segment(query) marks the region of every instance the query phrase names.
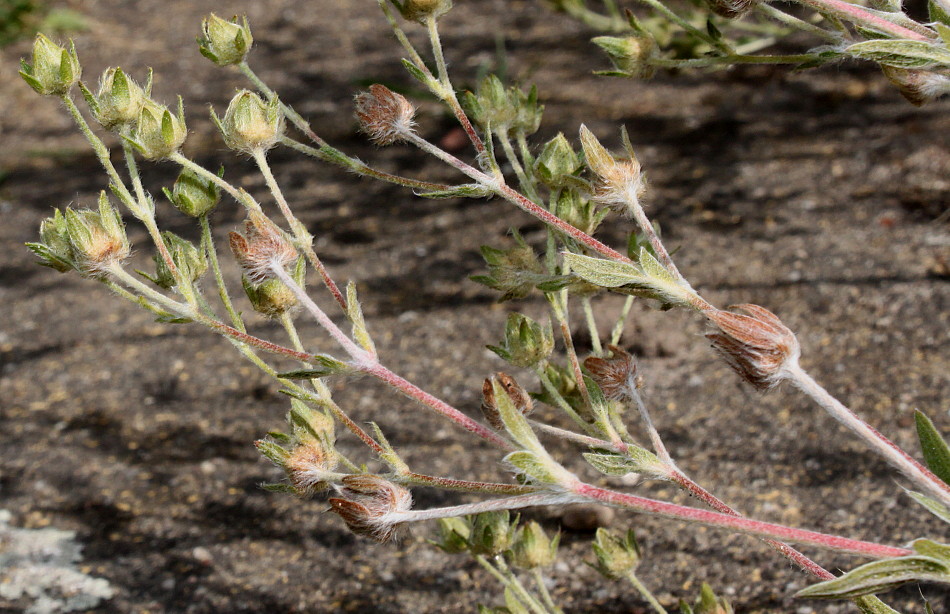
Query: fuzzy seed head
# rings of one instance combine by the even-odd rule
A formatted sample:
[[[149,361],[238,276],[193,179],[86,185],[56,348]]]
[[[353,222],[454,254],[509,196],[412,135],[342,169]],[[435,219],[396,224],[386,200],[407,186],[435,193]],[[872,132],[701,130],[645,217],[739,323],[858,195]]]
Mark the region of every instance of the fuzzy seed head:
[[[245,223],[245,231],[243,235],[236,232],[228,233],[231,250],[248,279],[256,285],[275,276],[272,270],[273,265],[286,267],[297,259],[297,251],[276,225],[261,213],[252,211]]]
[[[950,76],[926,70],[914,70],[882,65],[882,70],[890,82],[895,85],[903,96],[915,106],[921,106],[926,103],[933,101],[942,96],[950,93]]]
[[[607,345],[612,354],[611,358],[589,357],[584,361],[584,365],[600,388],[607,399],[618,400],[633,398],[639,385],[636,359],[629,353],[616,345]]]
[[[382,146],[388,145],[405,140],[406,135],[413,133],[415,109],[405,97],[392,91],[380,84],[374,84],[369,87],[369,91],[358,94],[355,98],[355,114],[359,122],[361,131],[368,135],[371,141]]]
[[[704,313],[716,330],[706,334],[714,347],[731,367],[746,381],[762,392],[772,389],[786,377],[787,369],[797,364],[800,353],[800,347],[794,334],[775,314],[760,306],[752,304],[744,304],[731,307],[749,315],[713,309]]]
[[[341,491],[341,496],[329,499],[332,511],[338,514],[354,533],[369,537],[380,542],[390,541],[395,536],[399,523],[392,519],[391,515],[409,511],[412,505],[411,493],[406,489],[374,474],[357,474],[346,476],[343,480],[344,487]]]
[[[332,449],[328,450],[322,442],[312,441],[296,446],[285,461],[284,468],[292,486],[302,496],[309,496],[329,488],[327,480],[328,473],[332,471],[336,464],[336,456]]]

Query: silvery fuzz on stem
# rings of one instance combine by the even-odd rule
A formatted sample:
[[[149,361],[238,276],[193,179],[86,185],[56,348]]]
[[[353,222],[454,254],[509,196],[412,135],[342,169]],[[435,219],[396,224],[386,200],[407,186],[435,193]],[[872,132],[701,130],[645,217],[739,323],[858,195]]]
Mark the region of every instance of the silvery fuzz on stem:
[[[32,52],[32,65],[21,59],[19,75],[40,95],[50,95],[61,96],[66,94],[80,79],[82,70],[74,46],[71,42],[69,51],[54,43],[40,32],[35,39]]]

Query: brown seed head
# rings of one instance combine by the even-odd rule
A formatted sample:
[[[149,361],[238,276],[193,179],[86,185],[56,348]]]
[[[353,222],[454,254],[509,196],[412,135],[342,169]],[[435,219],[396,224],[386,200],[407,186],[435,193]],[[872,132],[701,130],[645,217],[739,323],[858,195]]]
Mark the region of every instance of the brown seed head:
[[[926,70],[914,70],[882,65],[882,70],[890,82],[895,85],[903,96],[914,105],[920,106],[950,92],[950,76]]]
[[[374,84],[369,87],[369,91],[358,94],[355,98],[356,116],[359,121],[361,131],[368,135],[373,142],[380,146],[388,145],[405,140],[406,135],[413,131],[415,109],[405,97],[392,91],[380,84]]]
[[[261,213],[252,211],[246,221],[244,234],[233,232],[229,233],[230,248],[248,279],[257,284],[275,276],[271,268],[274,264],[285,267],[292,263],[298,256],[297,251],[276,225]]]
[[[714,13],[728,19],[733,19],[746,13],[754,7],[758,0],[707,0],[707,4]]]
[[[600,388],[607,399],[619,400],[632,398],[636,389],[640,387],[637,372],[637,365],[633,356],[618,346],[607,345],[612,354],[611,358],[589,357],[584,361],[584,365]]]
[[[503,431],[505,427],[498,409],[495,397],[493,382],[496,381],[501,384],[518,410],[525,416],[529,415],[534,409],[533,400],[525,389],[511,376],[503,372],[498,372],[493,376],[485,379],[483,386],[483,397],[481,409],[487,421],[496,430]]]
[[[393,539],[399,524],[389,517],[391,514],[408,511],[412,504],[412,497],[408,490],[374,474],[347,475],[343,480],[344,487],[341,492],[341,496],[329,499],[333,512],[337,513],[354,533],[366,536],[380,542],[385,542]]]
[[[309,443],[297,446],[290,454],[285,463],[284,468],[292,485],[299,495],[308,496],[327,489],[330,485],[326,482],[327,474],[332,470],[336,463],[336,459],[332,452],[319,442],[307,442]]]
[[[745,312],[749,315],[714,309],[706,311],[705,315],[717,330],[706,334],[713,346],[733,369],[746,381],[759,390],[765,391],[774,387],[784,378],[787,367],[797,364],[800,353],[800,347],[794,334],[775,314],[760,306],[752,304],[743,304],[730,307]]]

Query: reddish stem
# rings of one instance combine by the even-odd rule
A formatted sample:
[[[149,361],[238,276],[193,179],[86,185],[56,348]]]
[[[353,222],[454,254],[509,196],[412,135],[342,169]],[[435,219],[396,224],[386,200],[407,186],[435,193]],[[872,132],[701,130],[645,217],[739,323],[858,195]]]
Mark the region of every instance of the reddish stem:
[[[313,354],[303,352],[299,352],[272,342],[255,337],[211,318],[198,318],[209,327],[222,334],[247,344],[275,354],[281,355],[302,361],[309,362],[313,360]]]
[[[873,28],[889,33],[897,37],[921,41],[930,41],[929,37],[910,29],[896,24],[864,10],[863,8],[842,0],[797,0],[803,4],[820,12],[827,12],[846,19],[854,23]]]

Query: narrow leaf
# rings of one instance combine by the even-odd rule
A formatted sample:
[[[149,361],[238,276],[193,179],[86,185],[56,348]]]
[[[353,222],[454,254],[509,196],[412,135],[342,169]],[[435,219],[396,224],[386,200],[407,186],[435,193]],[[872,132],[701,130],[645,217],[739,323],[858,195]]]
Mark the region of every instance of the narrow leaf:
[[[913,555],[906,557],[875,561],[859,567],[836,579],[809,586],[797,593],[797,597],[824,599],[837,599],[855,597],[888,591],[908,582],[919,581],[928,581],[944,583],[950,583],[950,568],[939,560],[925,556]]]
[[[644,283],[648,279],[634,266],[626,263],[622,263],[565,252],[564,259],[576,276],[598,286],[608,288],[613,288],[636,283]]]
[[[915,418],[918,436],[925,461],[929,469],[946,483],[950,485],[950,448],[937,430],[932,421],[921,411],[915,409]]]

